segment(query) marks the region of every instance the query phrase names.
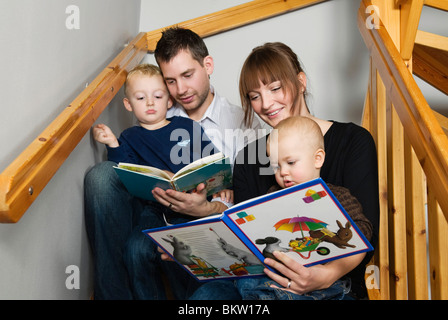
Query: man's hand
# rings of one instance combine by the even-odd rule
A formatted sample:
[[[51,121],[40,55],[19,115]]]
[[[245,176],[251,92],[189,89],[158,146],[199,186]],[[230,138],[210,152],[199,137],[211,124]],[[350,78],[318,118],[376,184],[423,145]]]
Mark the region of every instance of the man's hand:
[[[205,188],[205,184],[202,183],[197,186],[195,193],[185,193],[176,191],[171,189],[165,190],[156,187],[152,192],[155,198],[158,202],[174,211],[184,214],[196,217],[205,217],[215,213],[220,213],[227,209],[225,205],[218,201],[212,202],[207,201],[207,197]]]

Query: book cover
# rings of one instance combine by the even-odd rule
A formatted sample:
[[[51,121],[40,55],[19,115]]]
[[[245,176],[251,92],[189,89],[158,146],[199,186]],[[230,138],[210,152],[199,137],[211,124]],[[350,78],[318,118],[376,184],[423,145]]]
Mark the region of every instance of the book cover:
[[[272,257],[272,252],[276,250],[281,251],[305,266],[309,266],[372,250],[373,248],[320,177],[306,183],[255,198],[241,203],[230,208],[220,215],[197,220],[188,223],[143,231],[179,263],[179,256],[194,257],[194,261],[185,260],[180,264],[200,281],[258,275],[263,274],[263,260],[267,257]],[[334,244],[331,238],[337,237],[340,230],[348,232],[350,235]],[[186,263],[197,261],[202,261],[202,268],[196,263],[190,264]],[[180,255],[180,247],[184,250]]]
[[[221,190],[232,186],[232,173],[229,159],[224,157],[222,153],[219,153],[200,159],[186,166],[180,170],[171,177],[165,172],[159,169],[153,167],[124,163],[120,163],[114,168],[122,182],[130,193],[138,197],[148,200],[155,201],[151,191],[157,187],[161,188],[165,190],[172,189],[183,192],[192,192],[201,183],[205,183],[208,196],[213,194]]]

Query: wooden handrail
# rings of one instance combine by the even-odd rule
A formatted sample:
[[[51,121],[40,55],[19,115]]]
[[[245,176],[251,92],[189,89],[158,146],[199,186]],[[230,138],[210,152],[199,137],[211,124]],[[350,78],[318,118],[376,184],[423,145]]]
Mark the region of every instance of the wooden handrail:
[[[263,20],[312,5],[329,0],[255,0],[246,3],[190,20],[179,23],[174,25],[193,30],[203,38],[209,36]],[[147,33],[148,37],[148,48],[149,52],[153,52],[162,32],[167,27],[164,27]]]
[[[141,61],[147,52],[146,33],[140,33],[81,93],[60,114],[4,171],[0,175],[0,223],[13,223],[18,221],[44,188],[65,160],[80,141],[104,109],[111,101],[125,81],[126,72]]]
[[[362,0],[358,16],[358,27],[379,73],[383,81],[389,96],[399,116],[405,131],[414,149],[428,179],[428,184],[432,186],[443,212],[448,220],[448,164],[448,139],[412,76],[383,24],[378,28],[367,28],[365,23],[366,19],[366,8],[373,4],[368,0]]]
[[[445,51],[448,51],[448,37],[443,36],[420,30],[418,30],[415,39],[415,43]]]
[[[446,134],[448,135],[448,118],[444,116],[439,113],[434,111],[434,114],[437,119],[438,120],[440,125]]]
[[[445,134],[448,123],[446,118],[430,109],[412,75],[415,65],[416,44],[410,41],[409,30],[416,30],[419,21],[413,18],[409,19],[403,18],[410,14],[419,15],[415,10],[421,10],[421,0],[412,1],[415,6],[409,7],[410,1],[406,2],[407,6],[386,0],[362,0],[358,14],[358,27],[370,52],[370,73],[362,123],[372,134],[377,145],[379,178],[380,210],[379,242],[371,263],[378,277],[377,286],[369,288],[369,298],[374,299],[448,299],[448,254],[446,250],[448,242],[447,196],[447,162],[448,140]],[[372,3],[376,4],[375,12],[380,20],[379,26],[371,29],[366,24],[366,8],[372,9]],[[414,45],[412,57],[408,54]]]
[[[435,88],[448,95],[448,55],[448,50],[445,51],[415,43],[412,57],[413,73],[431,85]]]
[[[126,72],[141,61],[146,53],[153,51],[163,29],[138,34],[135,38],[95,79],[6,169],[0,175],[0,223],[13,223],[18,221],[37,197],[102,112],[119,90],[124,83]],[[201,37],[205,37],[232,29],[328,0],[256,0],[177,24],[196,31]]]
[[[448,1],[446,0],[425,0],[425,5],[441,10],[448,11]]]

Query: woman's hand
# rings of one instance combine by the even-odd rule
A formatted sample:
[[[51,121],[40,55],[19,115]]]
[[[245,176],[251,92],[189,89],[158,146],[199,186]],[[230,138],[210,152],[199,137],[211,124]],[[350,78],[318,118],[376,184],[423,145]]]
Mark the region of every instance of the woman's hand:
[[[282,274],[275,273],[265,268],[265,273],[273,280],[285,288],[278,288],[284,290],[301,295],[311,291],[328,288],[337,280],[357,266],[361,262],[366,253],[359,254],[336,260],[331,261],[325,264],[320,264],[310,267],[306,267],[295,261],[283,253],[275,251],[274,255],[280,262],[268,258],[263,262],[277,271]]]

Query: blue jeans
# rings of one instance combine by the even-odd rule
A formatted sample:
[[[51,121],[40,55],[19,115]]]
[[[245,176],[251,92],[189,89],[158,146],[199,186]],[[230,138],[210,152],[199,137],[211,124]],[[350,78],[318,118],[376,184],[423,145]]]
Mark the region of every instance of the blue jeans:
[[[346,294],[350,291],[350,285],[349,280],[338,280],[333,285],[326,289],[313,291],[303,295],[294,294],[288,291],[278,289],[269,287],[274,284],[281,288],[282,287],[266,276],[250,278],[243,278],[236,280],[228,280],[212,281],[204,284],[189,298],[192,300],[342,300],[346,298]]]
[[[242,297],[237,288],[234,280],[214,280],[205,283],[201,286],[190,296],[189,300],[242,300]]]
[[[350,285],[349,280],[337,280],[333,285],[328,288],[320,290],[315,290],[302,295],[292,293],[288,291],[270,287],[271,285],[275,285],[280,288],[283,287],[265,275],[261,277],[253,278],[243,278],[236,281],[236,286],[243,300],[343,300],[345,296],[350,290]]]
[[[154,242],[141,231],[146,229],[164,226],[163,213],[170,215],[174,213],[158,203],[146,201],[133,196],[128,192],[113,169],[115,163],[106,161],[95,166],[86,174],[84,184],[85,220],[87,233],[93,254],[94,264],[94,299],[166,299],[165,288],[162,278],[162,271],[167,274],[175,298],[186,299],[199,285],[188,273],[175,263],[162,261]],[[188,221],[187,217],[178,215],[169,222],[174,224]]]

